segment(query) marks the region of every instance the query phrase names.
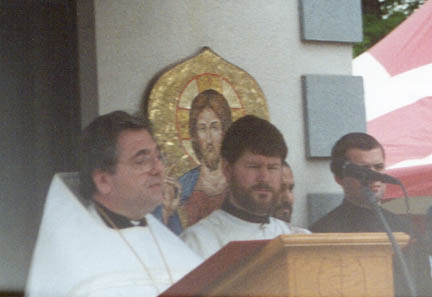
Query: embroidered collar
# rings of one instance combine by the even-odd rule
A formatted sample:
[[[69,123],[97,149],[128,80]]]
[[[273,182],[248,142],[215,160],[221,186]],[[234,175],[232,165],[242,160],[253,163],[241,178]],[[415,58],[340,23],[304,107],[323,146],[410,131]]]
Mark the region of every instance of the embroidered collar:
[[[98,213],[108,227],[113,228],[106,218],[101,212],[102,211],[105,213],[118,229],[131,228],[129,227],[139,226],[143,226],[143,227],[147,226],[147,223],[146,218],[144,218],[140,220],[131,220],[126,217],[119,214],[113,212],[99,203],[95,202],[96,204],[96,209]]]
[[[267,224],[271,221],[269,219],[269,215],[259,215],[253,214],[237,207],[231,202],[229,197],[226,197],[221,207],[221,209],[234,216],[240,219],[250,222],[255,223]]]

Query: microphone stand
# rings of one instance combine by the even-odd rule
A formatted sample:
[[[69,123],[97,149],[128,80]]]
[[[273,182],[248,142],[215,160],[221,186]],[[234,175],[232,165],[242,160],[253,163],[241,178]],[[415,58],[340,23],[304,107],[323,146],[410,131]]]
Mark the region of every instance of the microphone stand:
[[[369,183],[366,178],[361,181],[362,189],[364,194],[368,199],[368,200],[372,205],[379,219],[382,223],[389,239],[391,241],[392,247],[395,253],[397,258],[400,262],[403,276],[406,283],[408,287],[409,291],[411,297],[415,297],[417,296],[415,287],[406,262],[399,245],[396,241],[393,234],[391,229],[386,219],[383,214],[381,207],[378,204],[376,197],[369,187]]]

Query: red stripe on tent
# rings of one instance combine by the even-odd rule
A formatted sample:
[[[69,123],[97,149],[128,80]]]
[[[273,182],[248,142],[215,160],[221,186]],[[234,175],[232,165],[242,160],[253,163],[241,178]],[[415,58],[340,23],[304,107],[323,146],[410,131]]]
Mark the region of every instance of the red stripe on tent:
[[[432,192],[432,165],[421,165],[423,166],[418,166],[403,168],[392,169],[387,171],[386,173],[395,177],[401,180],[405,187],[407,191],[408,197],[423,196],[429,196]],[[388,185],[386,193],[384,199],[393,198],[398,198],[403,197],[403,193],[402,189],[398,186],[394,185]]]
[[[367,127],[368,133],[374,136],[384,146],[386,153],[386,164],[389,166],[404,160],[424,158],[432,153],[432,127],[431,123],[432,115],[432,97],[426,97],[413,104],[404,107],[384,115],[367,123]]]
[[[368,51],[371,54],[384,66],[391,76],[393,76],[432,62],[432,1],[428,1],[394,30],[380,41]]]

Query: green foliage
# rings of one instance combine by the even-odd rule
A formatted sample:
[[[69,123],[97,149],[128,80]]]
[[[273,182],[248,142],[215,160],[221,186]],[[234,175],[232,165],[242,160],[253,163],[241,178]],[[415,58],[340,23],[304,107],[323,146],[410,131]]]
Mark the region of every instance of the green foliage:
[[[414,10],[421,6],[425,1],[426,0],[378,0],[379,3],[380,1],[380,9],[383,16],[390,16],[394,13],[399,12],[401,12],[407,16],[411,14]],[[378,1],[376,0],[362,0],[369,2],[374,1]]]
[[[402,13],[399,12],[394,14],[386,19],[382,19],[375,15],[363,15],[363,42],[357,43],[354,47],[354,58],[370,48],[384,37],[389,33],[403,21],[407,17]]]
[[[363,42],[355,44],[353,48],[353,56],[355,57],[367,50],[383,38],[402,22],[417,8],[426,1],[424,0],[362,0],[363,20]]]

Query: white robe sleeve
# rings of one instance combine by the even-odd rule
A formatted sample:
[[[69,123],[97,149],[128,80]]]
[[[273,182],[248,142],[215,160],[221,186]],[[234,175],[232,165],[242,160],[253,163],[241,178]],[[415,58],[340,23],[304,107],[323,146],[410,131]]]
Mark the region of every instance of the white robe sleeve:
[[[53,180],[46,201],[42,220],[32,260],[26,290],[26,297],[100,297],[122,296],[133,297],[137,296],[148,297],[157,296],[172,284],[171,280],[176,281],[199,264],[202,260],[195,254],[174,234],[150,215],[146,215],[148,227],[134,227],[117,230],[106,227],[99,218],[95,218],[86,206],[82,203],[76,190],[77,174],[57,174]],[[135,254],[119,233],[120,232],[134,250]],[[136,255],[145,263],[146,270]],[[168,276],[171,271],[172,279]]]
[[[214,241],[213,237],[207,235],[208,241],[204,240],[202,235],[199,234],[203,232],[198,231],[194,232],[194,230],[189,229],[185,231],[181,234],[181,236],[182,240],[197,254],[203,258],[208,258],[213,252],[218,250],[220,248],[211,242],[215,242]]]

